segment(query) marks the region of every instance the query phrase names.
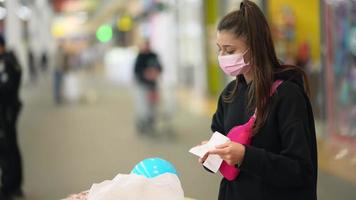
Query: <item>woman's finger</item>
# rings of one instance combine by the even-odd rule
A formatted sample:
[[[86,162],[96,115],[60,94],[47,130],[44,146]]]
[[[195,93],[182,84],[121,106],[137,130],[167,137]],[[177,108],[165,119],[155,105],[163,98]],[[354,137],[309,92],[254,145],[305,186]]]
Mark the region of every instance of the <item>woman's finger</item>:
[[[215,146],[216,149],[221,149],[229,147],[230,142],[226,142],[226,143]]]
[[[204,163],[207,158],[209,154],[208,153],[203,156],[205,157],[199,158],[199,163],[202,163],[200,164]]]
[[[209,154],[218,155],[222,156],[223,155],[227,152],[226,151],[225,149],[213,149],[215,150],[211,150],[210,149]]]

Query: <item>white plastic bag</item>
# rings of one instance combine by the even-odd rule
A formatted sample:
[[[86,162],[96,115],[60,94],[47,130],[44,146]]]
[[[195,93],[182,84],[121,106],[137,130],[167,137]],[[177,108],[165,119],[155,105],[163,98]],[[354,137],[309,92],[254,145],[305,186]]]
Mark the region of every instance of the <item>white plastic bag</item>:
[[[184,200],[184,193],[177,175],[169,173],[166,173],[153,178],[148,178],[134,174],[127,175],[121,174],[117,175],[113,180],[109,181],[105,181],[101,183],[93,185],[89,191],[88,200],[143,200],[141,199],[150,200]]]

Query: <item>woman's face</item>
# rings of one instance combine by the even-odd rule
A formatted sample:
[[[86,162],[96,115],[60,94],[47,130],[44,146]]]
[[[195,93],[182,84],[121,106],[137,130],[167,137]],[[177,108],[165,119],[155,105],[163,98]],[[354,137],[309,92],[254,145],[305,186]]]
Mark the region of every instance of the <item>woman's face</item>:
[[[218,54],[219,56],[235,54],[239,53],[243,53],[247,51],[248,47],[247,46],[244,38],[236,38],[233,33],[232,33],[228,31],[218,31],[217,34],[217,38],[216,42],[218,49]]]

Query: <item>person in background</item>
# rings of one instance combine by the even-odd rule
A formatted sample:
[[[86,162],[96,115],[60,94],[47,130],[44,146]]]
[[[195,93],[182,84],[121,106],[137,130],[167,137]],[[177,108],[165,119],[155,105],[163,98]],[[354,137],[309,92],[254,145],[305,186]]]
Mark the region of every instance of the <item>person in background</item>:
[[[21,84],[21,76],[22,72],[21,67],[14,53],[6,50],[4,37],[0,36],[0,167],[1,171],[0,198],[2,200],[12,199],[14,197],[23,197],[22,187],[23,177],[21,156],[17,140],[17,122],[22,106],[22,104],[19,96],[19,92]]]
[[[29,49],[28,52],[28,66],[30,78],[31,83],[33,84],[37,82],[38,74],[37,68],[36,65],[36,58],[32,49]]]
[[[136,102],[137,112],[136,127],[139,133],[154,133],[155,115],[155,111],[156,107],[159,97],[157,86],[157,82],[159,77],[162,72],[162,68],[158,58],[157,54],[152,51],[149,42],[145,41],[136,59],[134,69],[134,73],[137,87]]]
[[[41,60],[41,64],[42,72],[45,72],[43,73],[47,72],[48,68],[48,59],[47,52],[43,52],[42,55]]]
[[[299,67],[282,64],[278,61],[273,43],[269,26],[263,13],[253,1],[244,0],[240,5],[240,9],[230,12],[219,23],[217,29],[217,46],[219,50],[218,59],[220,67],[224,73],[235,78],[222,92],[218,100],[217,109],[212,119],[211,128],[213,132],[218,132],[230,138],[229,142],[218,146],[198,161],[205,162],[208,155],[218,155],[224,160],[219,170],[223,176],[220,185],[218,200],[225,200],[317,200],[317,148],[314,118],[310,101],[308,80],[304,71]]]
[[[69,67],[69,57],[67,53],[65,51],[63,44],[60,44],[57,51],[56,55],[56,59],[54,72],[53,77],[53,95],[55,104],[59,105],[63,103],[64,98],[63,97],[63,85],[65,73],[68,71]]]

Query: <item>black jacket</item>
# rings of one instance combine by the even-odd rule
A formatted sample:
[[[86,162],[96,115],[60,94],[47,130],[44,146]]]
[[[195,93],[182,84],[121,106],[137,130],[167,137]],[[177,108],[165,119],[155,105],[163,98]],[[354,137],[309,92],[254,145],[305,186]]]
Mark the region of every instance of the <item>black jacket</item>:
[[[18,61],[16,57],[13,52],[8,52],[1,55],[0,56],[0,91],[0,105],[7,105],[16,106],[20,105],[19,91],[21,83],[21,79],[22,71]]]
[[[6,138],[9,132],[9,128],[13,123],[15,116],[21,107],[21,104],[19,96],[19,91],[21,80],[21,68],[15,56],[12,52],[8,52],[0,55],[0,154],[6,151],[3,149],[9,144]]]
[[[145,79],[144,74],[146,69],[150,67],[153,67],[157,69],[161,72],[162,72],[162,67],[156,54],[152,52],[144,53],[140,52],[138,55],[135,62],[135,70],[134,68],[135,76],[136,80],[141,84],[143,84],[151,88],[155,88],[157,83],[155,82],[157,81],[152,81]]]
[[[219,200],[316,200],[317,166],[317,152],[314,120],[311,105],[308,98],[303,89],[303,82],[300,76],[297,76],[293,73],[288,72],[276,76],[276,79],[280,79],[284,80],[272,97],[271,108],[269,116],[265,124],[259,132],[253,137],[251,146],[246,146],[245,156],[243,162],[240,167],[241,172],[238,178],[233,181],[229,181],[223,178],[220,185]],[[222,95],[228,94],[232,89],[234,81],[229,84],[224,90],[220,96],[217,110],[213,117],[211,128],[213,132],[216,131],[226,135],[234,126],[246,123],[253,113],[247,109],[247,93],[250,85],[245,82],[243,76],[238,76],[238,94],[234,99],[232,103],[225,103],[222,99]]]

